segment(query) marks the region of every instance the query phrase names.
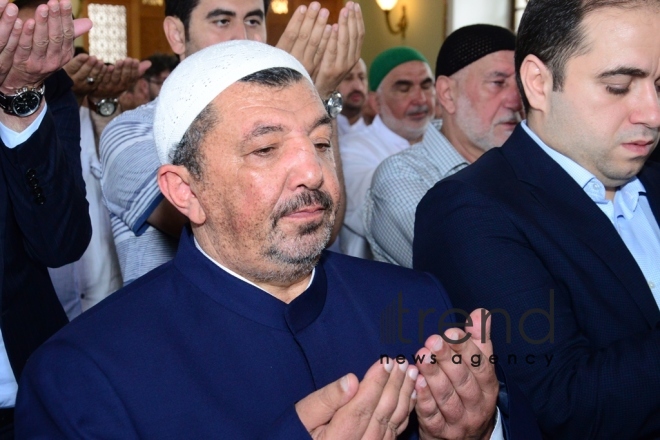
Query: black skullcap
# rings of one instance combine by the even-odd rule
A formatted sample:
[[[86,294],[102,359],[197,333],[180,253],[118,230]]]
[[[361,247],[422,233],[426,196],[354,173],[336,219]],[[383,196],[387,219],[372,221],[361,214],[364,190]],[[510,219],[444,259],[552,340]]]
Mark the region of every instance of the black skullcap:
[[[460,28],[449,35],[441,46],[436,63],[436,76],[450,76],[470,64],[491,53],[503,50],[515,50],[515,35],[508,29],[497,26],[485,24],[477,24]]]

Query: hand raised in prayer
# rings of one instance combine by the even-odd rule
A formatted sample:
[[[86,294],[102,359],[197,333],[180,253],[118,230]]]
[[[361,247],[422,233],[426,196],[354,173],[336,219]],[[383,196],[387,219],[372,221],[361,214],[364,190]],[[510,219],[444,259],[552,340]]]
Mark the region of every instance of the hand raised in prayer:
[[[337,89],[338,85],[359,60],[365,32],[362,14],[359,4],[349,1],[340,12],[338,24],[333,25],[325,50],[321,52],[322,58],[315,71],[311,74],[320,96],[324,99]]]
[[[294,13],[276,46],[277,47],[289,53],[301,62],[310,75],[317,69],[327,45],[331,32],[331,26],[327,25],[327,20],[330,12],[325,8],[322,8],[318,2],[314,1],[307,7],[303,5],[298,8]]]
[[[296,410],[301,421],[313,438],[370,439],[394,439],[407,428],[410,413],[415,405],[414,387],[418,369],[405,363],[401,365],[391,359],[383,360],[375,363],[367,372],[360,383],[352,373],[309,395],[296,404]]]
[[[104,73],[98,80],[98,86],[90,95],[97,98],[116,98],[124,92],[131,88],[151,65],[151,62],[147,60],[141,62],[133,58],[127,58],[117,61],[114,65],[110,65]]]
[[[289,21],[284,32],[277,43],[276,47],[290,53],[299,61],[311,76],[321,60],[330,36],[331,26],[326,24],[330,13],[326,8],[321,8],[320,2],[311,2],[309,7],[303,6],[298,7]]]
[[[72,90],[76,96],[80,100],[95,90],[99,86],[100,80],[103,76],[108,68],[102,60],[84,53],[81,53],[71,59],[64,67],[64,69],[73,82]]]
[[[424,362],[418,365],[420,373],[416,381],[417,400],[415,408],[419,422],[420,439],[452,438],[473,439],[486,439],[490,437],[495,423],[494,417],[499,387],[494,368],[489,359],[493,352],[490,337],[490,319],[485,323],[481,322],[481,310],[477,309],[470,314],[473,326],[469,327],[471,335],[467,337],[466,333],[456,328],[446,330],[445,335],[451,341],[465,340],[461,343],[447,343],[440,335],[432,335],[426,341],[425,346],[416,353],[418,357],[424,356]],[[461,363],[452,362],[452,357],[461,354]],[[482,328],[485,324],[486,341],[481,340]],[[431,354],[435,355],[436,363],[431,363]]]
[[[21,20],[17,19],[18,9],[13,3],[8,3],[8,0],[0,0],[0,84],[3,83],[12,66],[14,56],[21,32],[23,24]]]
[[[2,52],[13,53],[11,67],[4,78],[0,78],[1,83],[0,90],[6,93],[12,93],[23,87],[39,87],[48,76],[63,67],[73,56],[73,42],[75,38],[90,30],[92,26],[91,20],[85,18],[74,20],[72,16],[72,8],[70,0],[49,0],[47,4],[38,5],[34,17],[27,20],[22,25],[16,47],[12,48],[8,43]],[[8,17],[6,23],[4,17],[15,10],[8,4],[4,11],[0,27],[0,38],[5,27],[12,19]],[[12,43],[17,29],[22,22],[18,19],[14,19],[14,27],[9,39]]]

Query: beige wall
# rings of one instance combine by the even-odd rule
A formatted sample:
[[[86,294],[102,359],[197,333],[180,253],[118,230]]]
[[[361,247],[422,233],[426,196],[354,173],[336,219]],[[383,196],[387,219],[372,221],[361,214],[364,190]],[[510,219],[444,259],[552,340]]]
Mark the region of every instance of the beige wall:
[[[445,20],[445,0],[399,0],[397,5],[390,14],[390,21],[393,25],[400,19],[402,11],[401,6],[405,4],[408,20],[408,27],[405,40],[399,35],[393,35],[388,31],[385,21],[385,14],[378,6],[375,0],[358,0],[362,9],[365,23],[366,34],[362,52],[363,57],[368,66],[379,53],[388,48],[400,45],[410,46],[420,51],[428,58],[433,71],[439,49],[444,38]]]
[[[511,1],[495,0],[447,0],[447,33],[449,34],[455,30],[467,25],[483,23],[509,28],[512,20]]]

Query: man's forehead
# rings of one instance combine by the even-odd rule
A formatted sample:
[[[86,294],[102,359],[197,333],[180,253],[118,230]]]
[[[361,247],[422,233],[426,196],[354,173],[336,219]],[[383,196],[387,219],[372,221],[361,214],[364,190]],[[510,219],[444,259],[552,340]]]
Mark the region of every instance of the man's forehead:
[[[596,69],[629,69],[636,68],[644,70],[656,70],[660,56],[660,35],[657,31],[660,27],[660,3],[653,6],[650,5],[627,9],[608,7],[593,11],[586,16],[583,23],[584,41],[583,46],[580,51],[568,59],[568,63],[583,63],[578,58],[585,56],[598,61],[599,66],[593,65]]]
[[[398,81],[405,80],[415,82],[422,82],[429,78],[433,79],[430,67],[427,63],[420,61],[409,61],[398,66],[393,69],[387,74],[383,80],[383,83],[393,84]]]
[[[264,11],[264,0],[199,0],[198,4],[193,11],[194,12],[200,13],[205,15],[212,11],[217,10],[232,12],[237,14],[250,12],[258,10]]]
[[[364,73],[362,74],[366,73],[366,66],[364,62],[360,59],[353,68],[352,67],[351,73],[355,74]]]
[[[315,111],[317,106],[321,114],[325,112],[322,102],[315,88],[306,79],[302,79],[283,86],[273,87],[254,82],[248,82],[238,81],[229,86],[214,98],[213,102],[217,107],[230,111],[248,107],[279,108],[284,109],[293,113],[302,110],[309,113]]]
[[[504,77],[513,75],[515,72],[514,55],[514,51],[510,50],[501,50],[489,54],[485,56],[465,67],[466,70],[476,72],[485,77]]]

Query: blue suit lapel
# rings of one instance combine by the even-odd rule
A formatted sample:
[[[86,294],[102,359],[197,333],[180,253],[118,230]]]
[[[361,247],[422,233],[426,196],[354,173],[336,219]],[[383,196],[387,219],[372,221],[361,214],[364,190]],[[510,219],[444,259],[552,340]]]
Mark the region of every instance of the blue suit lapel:
[[[531,196],[544,206],[553,217],[545,220],[550,222],[557,221],[576,238],[586,244],[620,281],[622,291],[626,290],[638,306],[652,328],[660,321],[660,312],[644,276],[629,250],[610,221],[572,178],[527,135],[522,128],[518,127],[509,140],[501,150],[520,180],[528,184]],[[657,218],[660,203],[655,203],[654,212]],[[595,266],[594,271],[600,270]]]

